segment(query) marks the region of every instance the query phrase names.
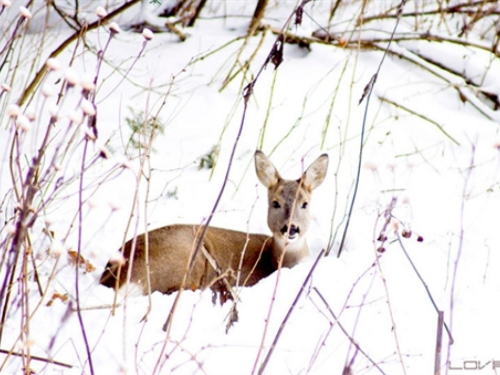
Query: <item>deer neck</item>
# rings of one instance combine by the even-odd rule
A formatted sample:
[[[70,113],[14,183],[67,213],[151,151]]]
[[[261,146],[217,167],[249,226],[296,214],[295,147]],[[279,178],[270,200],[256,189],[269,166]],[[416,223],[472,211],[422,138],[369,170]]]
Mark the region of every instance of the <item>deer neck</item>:
[[[273,261],[277,267],[278,266],[282,255],[283,257],[282,267],[286,267],[289,268],[294,266],[304,260],[308,259],[310,255],[308,247],[305,238],[301,238],[296,241],[292,242],[286,242],[284,240],[273,238],[272,249],[272,253]]]

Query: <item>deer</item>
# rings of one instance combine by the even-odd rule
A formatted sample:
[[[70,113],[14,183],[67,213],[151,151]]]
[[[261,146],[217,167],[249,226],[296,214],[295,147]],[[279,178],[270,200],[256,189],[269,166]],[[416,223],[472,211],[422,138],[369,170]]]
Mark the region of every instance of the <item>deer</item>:
[[[175,224],[152,230],[126,242],[121,252],[123,256],[121,262],[109,261],[100,279],[101,284],[118,290],[128,282],[139,287],[139,293],[146,294],[156,291],[167,294],[184,289],[194,290],[211,288],[214,294],[220,293],[221,303],[231,296],[227,289],[236,286],[251,286],[282,267],[290,268],[311,257],[305,236],[310,225],[311,217],[309,209],[312,191],[323,183],[328,169],[328,155],[324,154],[318,157],[297,180],[283,179],[273,164],[262,151],[257,150],[254,156],[256,173],[259,181],[267,188],[268,202],[267,223],[272,235],[254,234],[208,226],[204,236],[200,241],[202,225]],[[148,242],[146,252],[146,237]]]

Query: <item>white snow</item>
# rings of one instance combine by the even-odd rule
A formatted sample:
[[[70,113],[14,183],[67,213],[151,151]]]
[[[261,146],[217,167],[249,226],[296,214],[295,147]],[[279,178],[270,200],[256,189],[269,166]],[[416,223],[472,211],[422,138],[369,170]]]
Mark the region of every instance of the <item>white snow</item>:
[[[449,43],[403,42],[390,48],[409,59],[388,55],[378,78],[368,111],[360,187],[341,258],[336,257],[352,192],[359,154],[359,140],[365,103],[357,104],[383,53],[313,44],[310,51],[286,43],[284,61],[276,71],[270,63],[258,79],[248,109],[225,192],[212,220],[212,225],[244,231],[267,233],[265,188],[257,184],[252,158],[264,131],[262,146],[285,178],[297,178],[320,153],[328,152],[331,164],[325,183],[315,191],[310,207],[314,217],[307,238],[313,258],[291,269],[283,269],[251,287],[240,289],[239,320],[225,333],[231,302],[213,306],[211,291],[182,291],[168,334],[162,330],[178,294],[122,297],[112,315],[113,291],[97,283],[107,261],[133,233],[176,223],[200,223],[208,217],[221,188],[243,113],[242,73],[221,89],[237,57],[242,64],[258,49],[246,77],[253,77],[265,60],[276,37],[269,31],[249,39],[242,55],[238,56],[253,8],[253,2],[210,2],[194,28],[182,29],[189,37],[181,43],[174,34],[155,32],[141,57],[137,59],[145,37],[126,28],[138,19],[160,23],[153,5],[138,4],[116,21],[123,31],[113,37],[105,54],[96,93],[98,139],[89,143],[87,163],[105,148],[110,158],[99,158],[85,176],[82,238],[82,255],[97,268],[92,272],[79,271],[79,290],[82,318],[95,374],[256,374],[318,254],[335,235],[331,256],[321,259],[285,325],[264,373],[269,374],[340,374],[349,363],[353,374],[426,374],[433,373],[438,314],[394,234],[395,224],[413,230],[412,238],[401,240],[453,333],[454,345],[443,332],[442,374],[462,375],[464,366],[474,368],[466,373],[493,374],[499,373],[500,297],[500,202],[498,113],[477,99],[471,86],[434,65],[431,72],[423,56],[466,73],[476,85],[499,94],[500,80],[497,61],[490,64],[485,52]],[[78,182],[83,144],[68,151],[56,176],[67,185],[39,217],[31,239],[44,296],[40,298],[33,274],[29,274],[29,292],[13,291],[0,343],[0,373],[22,373],[24,361],[3,351],[21,353],[29,346],[32,355],[68,364],[71,368],[32,359],[29,368],[40,374],[90,374],[90,367],[76,310],[75,268],[62,253],[78,247]],[[31,64],[37,52],[39,65],[71,31],[57,23],[46,36],[47,42],[39,52],[41,12],[34,12],[32,31],[26,34],[25,46],[12,57],[22,61],[13,80],[7,68],[0,72],[0,80],[13,88],[0,96],[0,240],[3,254],[12,235],[15,195],[11,189],[10,152],[15,124],[6,111],[15,102],[33,75]],[[125,234],[140,168],[137,150],[125,147],[131,134],[126,119],[145,112],[158,117],[165,130],[153,142],[148,210],[144,212],[145,184],[141,183],[140,203],[129,232]],[[50,119],[49,108],[56,105],[57,95],[46,96],[41,88],[29,105],[37,114],[23,140],[22,176],[38,148]],[[105,47],[109,25],[90,31],[85,38],[90,51],[80,45],[71,68],[77,77],[96,73],[96,52]],[[70,120],[80,105],[88,115],[91,103],[82,100],[80,86],[75,87],[59,106],[53,143],[77,127]],[[42,85],[58,93],[73,54],[74,43],[56,58],[62,69],[50,72]],[[295,1],[271,1],[265,22],[280,28],[294,8]],[[385,212],[393,198],[397,198],[383,253],[376,252]],[[319,22],[326,23],[330,2],[316,1],[305,9]],[[216,146],[220,149],[215,169],[199,169],[198,162]],[[339,11],[336,31],[352,18],[354,4]],[[319,27],[304,15],[304,25],[290,28],[302,36]],[[29,337],[19,337],[24,308],[30,312]],[[81,2],[91,20],[96,19],[95,8],[107,2]],[[12,19],[19,8],[16,1],[0,19]],[[43,232],[46,224],[56,236],[52,244]],[[54,293],[68,294],[68,301],[56,299],[47,306]],[[472,102],[460,100],[457,85]],[[383,5],[376,3],[369,11],[376,14]],[[86,133],[79,129],[74,136],[82,140]],[[47,156],[42,165],[46,169],[52,160]],[[2,259],[0,281],[6,273]],[[0,47],[7,41],[2,33]]]

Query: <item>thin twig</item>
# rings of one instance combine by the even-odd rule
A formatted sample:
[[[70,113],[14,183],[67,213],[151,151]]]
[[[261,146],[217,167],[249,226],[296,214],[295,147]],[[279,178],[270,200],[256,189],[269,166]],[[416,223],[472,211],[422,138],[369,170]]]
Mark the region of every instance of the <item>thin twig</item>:
[[[371,362],[374,367],[380,371],[380,373],[385,374],[385,373],[375,361],[367,354],[347,331],[340,322],[339,320],[324,297],[319,290],[315,286],[311,289],[316,292],[319,297],[324,304],[328,311],[332,316],[344,334],[355,347],[361,353]]]
[[[0,56],[4,53],[7,48],[7,52],[5,53],[5,57],[2,63],[0,63],[0,70],[1,72],[3,68],[6,63],[7,63],[10,52],[13,51],[13,46],[17,33],[20,28],[22,24],[26,19],[27,18],[21,15],[18,19],[16,25],[10,38],[6,43],[4,47],[0,52]],[[26,3],[25,7],[28,9],[33,1],[34,0],[30,0]]]
[[[424,287],[429,298],[434,308],[439,315],[440,311],[430,291],[428,286],[425,282],[409,255],[405,248],[405,247],[401,239],[401,237],[398,231],[396,231],[397,238],[400,245],[405,255],[412,267],[415,273]],[[446,322],[442,322],[446,330],[451,344],[455,341],[454,340],[450,330],[447,325]]]
[[[94,370],[91,352],[83,319],[80,307],[79,279],[81,254],[81,247],[83,224],[83,184],[85,168],[85,164],[88,144],[87,136],[84,143],[83,155],[82,157],[78,201],[79,205],[78,210],[78,239],[77,246],[78,253],[75,266],[75,296],[77,308],[77,315],[81,330],[87,355],[90,372],[92,375],[94,374]]]
[[[140,1],[141,0],[130,0],[111,12],[105,17],[85,26],[85,32],[95,29],[101,25]],[[43,65],[35,75],[35,76],[28,86],[25,88],[16,103],[21,106],[38,85],[47,70],[47,65],[43,63]],[[81,36],[82,29],[75,32],[60,44],[56,49],[51,52],[46,61],[51,58],[55,58],[67,48],[70,44]]]
[[[288,243],[286,243],[282,251],[278,262],[277,271],[277,275],[272,294],[267,316],[266,318],[263,332],[260,345],[258,349],[256,357],[251,373],[253,375],[257,369],[257,366],[262,352],[264,347],[264,344],[271,319],[271,317],[276,299],[277,292],[280,279],[282,266],[287,249]],[[287,224],[288,232],[286,233],[287,239],[289,236],[289,232],[292,225],[292,218],[294,217],[294,213],[299,196],[300,191],[302,187],[303,180],[302,177],[299,181],[299,185],[296,192],[293,202],[289,220]],[[259,373],[264,369],[259,369]]]
[[[36,212],[33,209],[33,203],[38,192],[40,183],[39,176],[39,170],[46,155],[47,146],[49,146],[53,128],[53,119],[51,118],[36,156],[32,158],[30,166],[23,181],[21,170],[19,176],[21,186],[18,193],[16,180],[13,167],[11,170],[11,175],[18,202],[22,202],[22,207],[21,212],[16,214],[18,217],[15,225],[16,229],[7,255],[6,270],[3,283],[0,289],[0,304],[2,304],[7,311],[9,295],[12,288],[12,283],[16,265],[22,248],[26,240],[28,232],[28,228],[32,226],[34,220],[38,217]],[[17,130],[12,145],[12,153],[15,145],[19,140],[20,134]],[[17,158],[15,162],[20,169],[20,164]],[[17,143],[19,155],[21,151]],[[0,331],[1,336],[3,328]],[[11,284],[8,283],[10,279]],[[2,321],[2,328],[4,322]]]
[[[444,130],[443,126],[438,123],[430,118],[423,115],[404,106],[384,97],[380,96],[379,95],[379,100],[386,103],[390,104],[405,111],[434,125],[449,139],[456,145],[460,147],[460,143],[454,138]]]
[[[402,13],[406,0],[401,0],[398,9],[398,17],[395,24],[389,41],[387,47],[382,56],[381,60],[375,73],[365,88],[365,90],[360,100],[360,104],[366,97],[366,102],[361,129],[360,140],[358,164],[357,169],[353,194],[346,221],[345,227],[340,244],[337,257],[340,257],[345,242],[356,198],[359,185],[361,172],[365,130],[371,96],[378,76],[380,72],[386,57],[388,55],[390,47],[400,21],[400,16]]]
[[[197,233],[193,249],[188,266],[187,272],[184,275],[182,282],[166,321],[162,328],[166,333],[166,337],[160,355],[153,371],[155,374],[160,365],[166,345],[170,338],[170,332],[172,325],[175,311],[179,303],[182,292],[191,273],[197,256],[200,250],[203,245],[204,239],[212,218],[214,216],[226,187],[232,167],[237,148],[245,123],[249,99],[253,91],[253,86],[258,76],[256,76],[254,81],[246,87],[243,93],[244,105],[242,116],[239,127],[238,132],[234,141],[224,179],[220,190],[211,212],[202,228],[201,233]]]
[[[473,171],[474,171],[476,151],[474,143],[472,146],[470,162],[466,169],[464,176],[464,182],[462,192],[462,199],[460,208],[459,221],[460,228],[459,229],[457,254],[455,259],[450,292],[450,314],[449,319],[451,331],[453,328],[453,317],[455,301],[455,291],[458,274],[459,264],[460,263],[464,247],[465,225],[465,216],[467,196],[469,185]],[[448,344],[447,359],[447,363],[449,363],[451,352],[451,346],[453,342],[451,339]]]
[[[497,4],[497,0],[477,0],[473,2],[468,2],[464,3],[451,5],[444,9],[440,8],[426,11],[420,11],[404,13],[400,17],[413,17],[429,15],[448,14],[453,14],[457,13],[462,14],[475,14],[478,12],[475,10],[470,10],[478,5],[481,9],[485,4],[490,3]],[[367,23],[371,21],[383,19],[393,18],[397,18],[399,14],[390,14],[386,13],[364,18],[362,23]],[[499,14],[499,11],[496,8],[488,10],[487,12],[481,12],[482,15]],[[463,8],[469,8],[467,9],[461,9]]]
[[[65,363],[53,360],[49,358],[40,357],[40,356],[31,355],[31,359],[34,360],[44,362],[50,364],[59,366],[67,368],[71,368],[74,366]],[[0,349],[0,353],[10,355],[10,356],[23,357],[24,355],[23,353],[19,353],[2,349]]]
[[[443,325],[445,324],[444,319],[444,312],[439,310],[438,315],[438,321],[437,328],[436,343],[435,356],[434,375],[440,375],[441,373],[441,365],[442,347],[442,343]]]
[[[215,214],[217,208],[221,199],[227,183],[233,162],[237,146],[244,127],[248,106],[249,99],[253,95],[254,87],[263,71],[267,65],[272,59],[280,40],[280,36],[278,36],[273,44],[270,51],[261,67],[257,72],[254,78],[244,89],[242,94],[244,106],[239,128],[230,156],[223,183],[211,212],[203,226],[201,234],[196,236],[194,250],[191,255],[189,263],[188,271],[185,275],[182,285],[184,286],[194,265],[194,262],[203,244],[204,239],[212,218]],[[173,307],[163,327],[163,330],[167,331],[167,339],[169,336],[169,332],[173,316],[173,311],[177,305],[179,299],[182,292],[182,287],[177,294]],[[295,9],[285,23],[282,29],[283,33],[295,13]]]
[[[302,284],[298,293],[281,324],[268,352],[258,371],[258,375],[262,375],[276,347],[280,337],[291,315],[299,300],[314,272],[320,260],[323,256],[325,252],[323,248],[317,257],[304,281]]]
[[[382,214],[385,218],[384,223],[377,240],[381,244],[377,244],[375,253],[376,255],[375,262],[378,268],[380,275],[381,280],[383,284],[386,296],[387,301],[387,305],[389,312],[392,324],[392,330],[394,338],[397,351],[402,368],[404,374],[406,374],[406,368],[403,360],[403,356],[401,352],[398,335],[398,331],[391,302],[390,297],[389,291],[386,279],[383,273],[379,254],[384,252],[384,244],[388,239],[387,233],[387,229],[391,221],[392,217],[392,210],[394,209],[397,199],[393,197],[390,204],[384,211]]]

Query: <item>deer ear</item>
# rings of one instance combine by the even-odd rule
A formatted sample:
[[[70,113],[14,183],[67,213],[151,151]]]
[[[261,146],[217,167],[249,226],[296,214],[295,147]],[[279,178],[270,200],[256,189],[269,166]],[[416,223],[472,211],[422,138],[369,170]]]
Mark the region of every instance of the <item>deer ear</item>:
[[[276,169],[272,163],[262,151],[258,150],[255,153],[255,163],[256,173],[259,180],[262,184],[268,188],[275,185],[281,177]]]
[[[324,154],[314,161],[304,173],[302,177],[302,181],[307,189],[312,190],[316,188],[321,185],[325,178],[328,168],[329,158],[327,154]]]

